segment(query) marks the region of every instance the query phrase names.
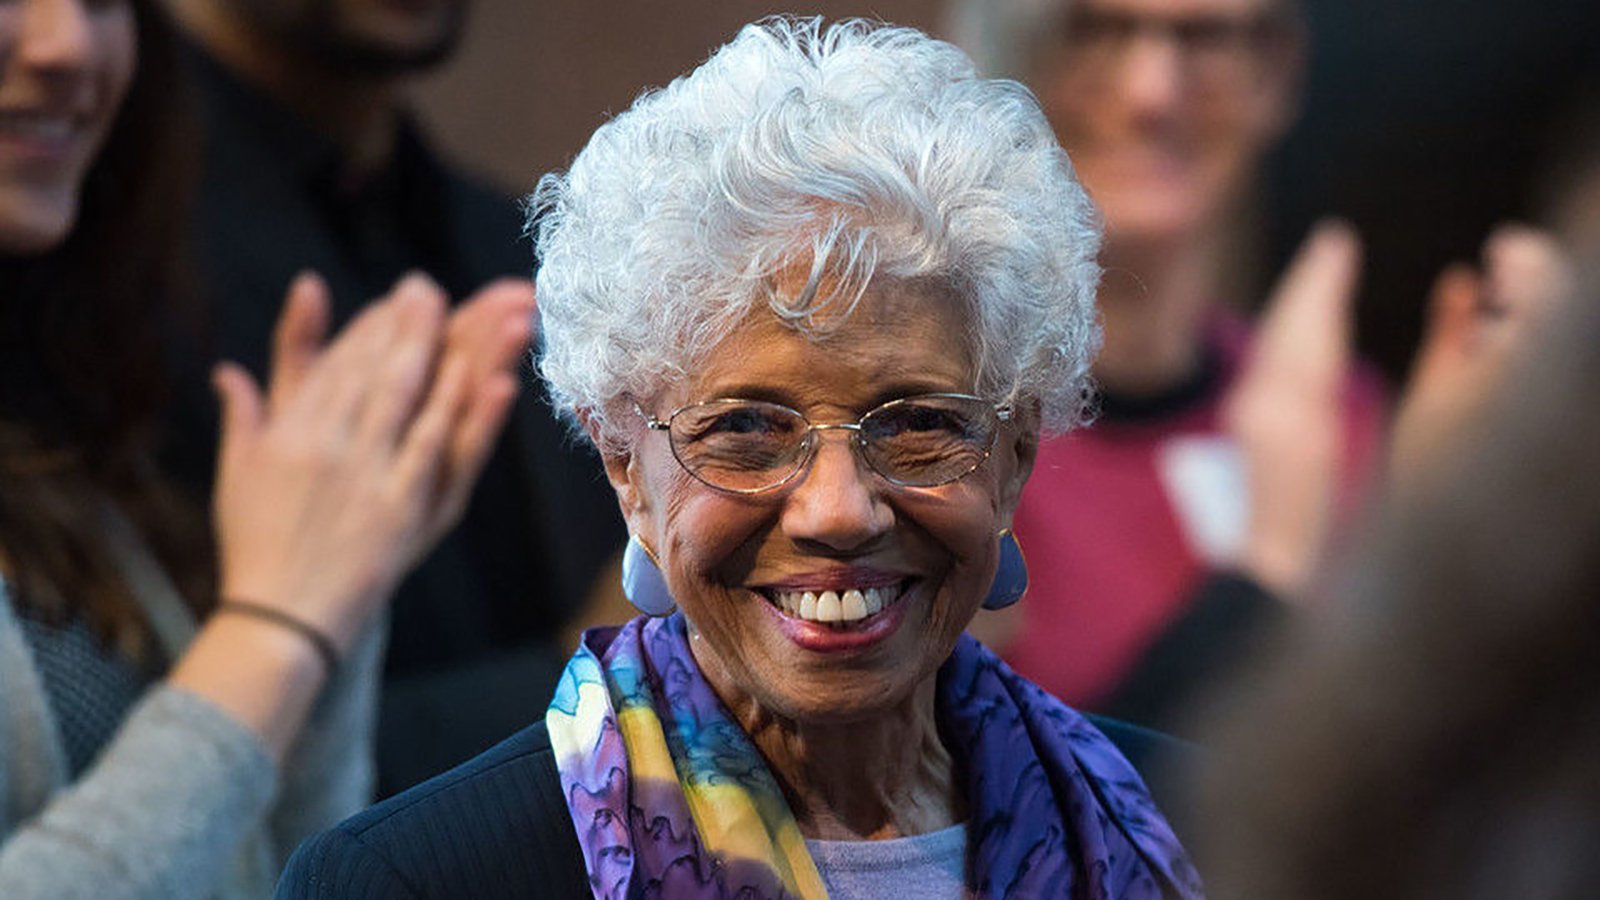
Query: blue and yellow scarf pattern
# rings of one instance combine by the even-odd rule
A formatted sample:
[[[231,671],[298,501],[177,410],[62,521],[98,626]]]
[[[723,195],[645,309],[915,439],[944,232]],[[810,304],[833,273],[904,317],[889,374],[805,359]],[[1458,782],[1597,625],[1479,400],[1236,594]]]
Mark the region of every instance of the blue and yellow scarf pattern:
[[[779,786],[757,750],[727,712],[694,663],[681,613],[661,619],[636,619],[619,628],[591,630],[568,665],[545,717],[566,797],[596,900],[642,898],[739,898],[743,900],[826,900],[827,890]],[[940,733],[964,769],[970,820],[967,881],[975,895],[986,898],[1070,898],[1074,900],[1198,900],[1204,895],[1194,868],[1132,768],[1111,743],[1083,718],[1014,673],[978,643],[964,636],[938,676]]]

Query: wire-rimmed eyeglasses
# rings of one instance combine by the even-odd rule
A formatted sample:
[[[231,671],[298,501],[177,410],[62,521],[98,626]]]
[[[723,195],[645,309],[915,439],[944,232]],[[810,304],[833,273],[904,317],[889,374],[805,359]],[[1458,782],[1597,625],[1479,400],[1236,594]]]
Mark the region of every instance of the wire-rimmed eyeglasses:
[[[777,403],[737,398],[717,398],[686,405],[671,412],[663,421],[634,406],[651,430],[667,432],[674,457],[691,475],[712,488],[748,495],[780,487],[804,472],[815,455],[819,431],[851,431],[851,444],[871,469],[892,484],[911,487],[932,487],[954,482],[978,468],[990,455],[1002,423],[1013,416],[1013,407],[960,393],[931,393],[895,399],[866,412],[857,422],[813,424],[796,410]]]

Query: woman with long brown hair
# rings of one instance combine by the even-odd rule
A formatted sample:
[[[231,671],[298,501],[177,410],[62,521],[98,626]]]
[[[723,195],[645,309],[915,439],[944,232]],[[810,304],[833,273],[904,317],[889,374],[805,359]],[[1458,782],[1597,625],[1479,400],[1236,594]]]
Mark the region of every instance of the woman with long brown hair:
[[[292,285],[275,343],[275,369],[264,392],[239,367],[220,366],[213,379],[225,411],[213,541],[200,514],[163,480],[156,462],[158,427],[171,396],[159,362],[186,321],[180,247],[187,154],[172,39],[151,0],[22,0],[0,4],[0,893],[8,897],[263,897],[298,837],[360,807],[370,787],[368,743],[382,608],[396,580],[457,516],[516,387],[509,370],[527,340],[532,299],[526,286],[494,285],[448,318],[440,291],[422,276],[408,277],[328,344],[326,288],[311,274]]]

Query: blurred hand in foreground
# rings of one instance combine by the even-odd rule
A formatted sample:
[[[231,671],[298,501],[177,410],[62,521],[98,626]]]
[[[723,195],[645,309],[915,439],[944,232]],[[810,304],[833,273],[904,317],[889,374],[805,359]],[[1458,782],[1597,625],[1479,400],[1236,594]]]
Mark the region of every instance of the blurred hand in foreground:
[[[1246,573],[1280,597],[1291,599],[1300,596],[1323,553],[1336,496],[1344,436],[1343,393],[1352,359],[1353,304],[1361,266],[1361,247],[1353,230],[1342,222],[1320,223],[1302,245],[1265,308],[1246,368],[1224,404],[1224,421],[1243,458],[1249,493],[1248,524],[1237,564]]]
[[[488,285],[450,314],[443,291],[424,275],[406,275],[384,299],[369,306],[330,344],[325,339],[329,317],[327,289],[319,277],[307,273],[293,282],[274,339],[274,365],[265,395],[245,370],[227,362],[213,376],[224,406],[222,443],[214,506],[220,557],[220,596],[272,606],[326,632],[341,649],[347,648],[388,598],[398,581],[459,519],[517,392],[515,367],[530,341],[534,303],[531,284],[507,280]]]
[[[1393,490],[1406,491],[1450,448],[1505,375],[1508,365],[1527,347],[1529,334],[1572,292],[1573,269],[1551,235],[1525,226],[1508,225],[1498,228],[1486,242],[1480,267],[1457,263],[1441,273],[1431,292],[1428,323],[1393,429],[1390,459],[1390,479]]]

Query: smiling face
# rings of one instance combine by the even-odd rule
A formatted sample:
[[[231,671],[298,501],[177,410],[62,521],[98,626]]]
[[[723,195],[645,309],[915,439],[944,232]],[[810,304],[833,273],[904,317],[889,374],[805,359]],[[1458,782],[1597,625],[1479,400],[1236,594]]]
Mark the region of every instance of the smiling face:
[[[1301,64],[1298,33],[1274,0],[1073,0],[1064,30],[1038,54],[1030,80],[1090,195],[1105,213],[1109,239],[1137,242],[1183,240],[1213,225],[1250,183],[1263,155],[1282,134],[1292,117]]]
[[[82,181],[111,127],[135,70],[136,32],[132,8],[126,0],[107,0],[86,4],[78,0],[13,0],[0,3],[0,252],[24,256],[47,251],[64,240],[76,219]]]
[[[848,431],[825,431],[807,472],[771,492],[738,496],[697,481],[675,460],[665,433],[639,430],[631,453],[610,456],[606,465],[633,533],[655,550],[670,587],[690,624],[697,662],[724,700],[746,697],[773,714],[805,723],[858,720],[903,702],[938,669],[979,606],[992,580],[998,557],[997,532],[1008,524],[1031,463],[1038,433],[1030,415],[1002,426],[990,458],[956,482],[930,488],[896,487],[872,472],[851,447]],[[640,401],[657,418],[687,403],[725,396],[769,400],[800,410],[814,424],[851,422],[885,401],[916,394],[973,391],[974,366],[959,337],[966,332],[957,301],[924,287],[876,283],[846,322],[821,342],[800,334],[760,307],[681,386]],[[878,611],[847,624],[824,624],[805,606],[804,595],[832,593],[847,605],[852,589]]]

